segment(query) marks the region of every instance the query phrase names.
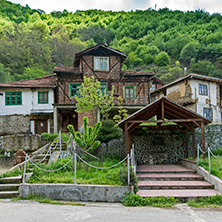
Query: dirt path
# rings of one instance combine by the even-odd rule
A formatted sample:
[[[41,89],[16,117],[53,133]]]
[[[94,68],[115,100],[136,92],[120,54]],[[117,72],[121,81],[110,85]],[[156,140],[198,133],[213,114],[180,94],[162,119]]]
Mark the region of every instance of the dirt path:
[[[0,174],[1,174],[5,172],[10,169],[10,167],[6,168],[7,167],[0,167]]]

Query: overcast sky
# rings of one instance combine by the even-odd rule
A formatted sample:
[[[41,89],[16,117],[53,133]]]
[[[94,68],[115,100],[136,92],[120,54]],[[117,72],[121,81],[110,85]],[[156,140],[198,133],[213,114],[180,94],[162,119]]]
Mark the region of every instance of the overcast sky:
[[[47,13],[49,13],[54,10],[59,11],[63,11],[65,8],[69,11],[75,12],[77,10],[97,9],[118,11],[122,10],[127,11],[138,9],[144,10],[150,8],[156,8],[157,9],[166,7],[172,10],[178,10],[185,11],[190,10],[203,9],[211,14],[217,12],[222,13],[222,7],[221,0],[9,0],[15,3],[19,3],[24,6],[27,4],[30,8],[35,9],[41,9]]]

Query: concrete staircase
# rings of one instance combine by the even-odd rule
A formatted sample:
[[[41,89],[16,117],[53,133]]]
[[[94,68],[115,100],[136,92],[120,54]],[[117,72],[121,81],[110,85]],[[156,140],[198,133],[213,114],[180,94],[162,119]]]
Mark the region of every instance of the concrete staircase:
[[[213,196],[217,194],[221,194],[220,192],[213,189],[213,185],[205,181],[203,177],[195,173],[195,171],[184,167],[180,165],[153,165],[145,166],[147,165],[137,166],[137,170],[138,184],[139,190],[137,194],[143,197],[166,196],[172,196],[178,198],[191,198],[209,196]]]
[[[67,149],[67,144],[65,142],[61,142],[61,149],[62,151],[66,151]],[[51,146],[53,150],[55,148],[56,144],[56,142],[53,142]],[[59,142],[55,150],[60,150],[60,145]]]
[[[22,180],[22,176],[15,176],[17,177],[12,177],[4,178],[0,179],[0,199],[11,198],[17,197],[19,194],[19,188]]]

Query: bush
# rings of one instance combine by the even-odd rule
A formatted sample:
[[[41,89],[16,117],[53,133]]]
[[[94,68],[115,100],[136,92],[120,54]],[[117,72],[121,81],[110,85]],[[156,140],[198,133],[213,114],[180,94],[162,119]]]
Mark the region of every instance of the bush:
[[[120,167],[119,174],[119,178],[122,182],[123,185],[128,185],[128,171],[126,167],[122,167],[121,169]],[[134,193],[136,193],[138,190],[138,179],[132,169],[131,167],[130,169],[130,185],[133,185],[134,189]]]
[[[216,196],[206,197],[199,198],[189,201],[188,204],[190,206],[196,207],[211,206],[222,206],[222,195],[214,195]]]
[[[132,194],[127,193],[125,197],[121,201],[124,206],[129,206],[133,207],[138,206],[145,206],[162,207],[170,207],[176,204],[177,202],[177,200],[173,197],[166,197],[160,196],[162,197],[156,197],[144,198],[138,195]]]
[[[43,139],[43,140],[51,142],[55,141],[53,140],[58,137],[58,134],[52,134],[46,133],[42,133],[41,136]]]

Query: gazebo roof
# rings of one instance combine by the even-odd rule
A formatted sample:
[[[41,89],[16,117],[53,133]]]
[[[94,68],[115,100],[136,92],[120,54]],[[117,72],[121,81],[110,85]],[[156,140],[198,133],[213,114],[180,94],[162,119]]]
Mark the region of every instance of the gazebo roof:
[[[125,129],[125,124],[126,122],[130,131],[136,128],[138,128],[141,123],[157,123],[160,128],[162,123],[167,123],[172,122],[177,124],[178,126],[182,126],[190,130],[193,128],[199,127],[201,126],[201,122],[205,124],[207,124],[211,123],[211,121],[196,113],[170,100],[165,97],[162,97],[154,102],[139,110],[120,122],[119,125],[121,128]],[[150,120],[153,116],[157,116],[157,120]],[[145,126],[149,128],[149,125]]]

